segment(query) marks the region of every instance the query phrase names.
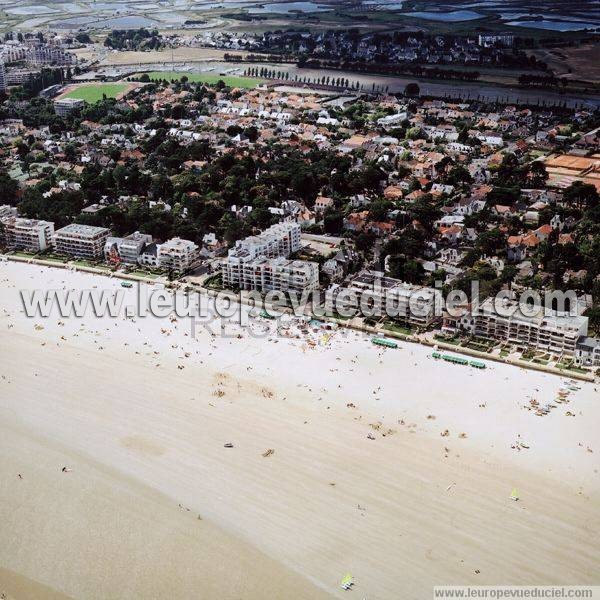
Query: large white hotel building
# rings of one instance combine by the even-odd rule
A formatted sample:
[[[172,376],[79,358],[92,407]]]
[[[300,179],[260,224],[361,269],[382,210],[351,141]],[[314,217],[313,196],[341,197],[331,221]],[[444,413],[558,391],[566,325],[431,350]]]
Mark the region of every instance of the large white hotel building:
[[[340,313],[346,312],[365,316],[392,317],[419,327],[427,327],[438,320],[437,311],[437,302],[441,301],[441,292],[433,288],[410,284],[394,278],[387,277],[381,272],[377,271],[363,270],[346,283],[342,284],[333,284],[327,291],[325,297],[327,310]]]
[[[23,218],[13,216],[1,219],[4,230],[4,237],[6,246],[11,250],[22,250],[30,252],[42,252],[48,249],[52,246],[54,230],[54,224],[47,221]]]
[[[70,224],[56,231],[54,235],[54,244],[56,252],[62,254],[89,259],[97,259],[103,256],[105,244],[110,233],[107,228],[76,224]]]
[[[260,234],[237,241],[235,247],[230,250],[227,258],[222,264],[221,271],[224,286],[229,287],[265,292],[274,290],[303,292],[317,290],[319,281],[319,271],[318,264],[310,261],[288,260],[289,256],[300,249],[301,245],[300,237],[301,229],[299,224],[292,222],[284,222],[272,226]]]

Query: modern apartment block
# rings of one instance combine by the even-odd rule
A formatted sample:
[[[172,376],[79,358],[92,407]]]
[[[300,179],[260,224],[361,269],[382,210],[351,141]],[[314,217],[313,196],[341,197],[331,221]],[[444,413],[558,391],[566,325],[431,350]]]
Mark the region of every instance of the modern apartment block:
[[[97,259],[103,256],[105,244],[110,232],[107,228],[76,224],[71,224],[56,231],[54,235],[54,244],[56,252],[67,255],[89,259]]]
[[[83,108],[85,105],[85,101],[81,99],[73,98],[59,98],[54,101],[54,105],[55,113],[60,116],[65,116],[77,109]]]
[[[37,65],[70,65],[76,63],[75,55],[66,51],[59,47],[46,45],[42,44],[38,44],[30,48],[26,52],[26,60]]]
[[[328,309],[336,312],[351,311],[367,316],[370,314],[381,317],[390,316],[420,327],[426,327],[437,321],[436,301],[441,298],[440,291],[432,288],[406,283],[400,280],[384,276],[383,272],[366,270],[361,272],[345,284],[334,284],[326,291],[326,305]]]
[[[22,218],[14,216],[10,216],[2,219],[2,223],[4,230],[4,237],[7,248],[14,250],[24,250],[30,252],[41,252],[46,250],[52,246],[54,230],[54,223],[46,221]]]
[[[478,37],[478,42],[479,46],[488,47],[492,47],[498,44],[507,48],[514,46],[514,34],[508,34],[504,33],[502,34],[480,34]]]
[[[311,261],[291,260],[282,257],[274,258],[260,257],[241,264],[239,279],[236,284],[240,289],[258,291],[264,293],[271,291],[294,292],[298,293],[316,291],[319,285],[319,264]]]
[[[17,208],[10,205],[0,205],[0,222],[10,217],[18,217],[18,212]]]
[[[1,60],[5,63],[10,63],[22,61],[26,59],[27,48],[19,44],[12,43],[4,43],[0,48],[0,56]]]
[[[21,68],[11,68],[9,69],[5,69],[5,80],[7,86],[16,85],[20,85],[41,74],[41,69]]]
[[[133,265],[137,264],[140,256],[143,252],[146,246],[152,243],[152,236],[147,234],[143,234],[138,231],[123,238],[113,237],[108,237],[104,247],[104,254],[107,261],[114,263],[123,263]]]
[[[180,238],[173,238],[166,242],[157,246],[157,255],[158,263],[161,268],[170,269],[180,272],[187,270],[194,262],[198,257],[198,246],[194,243],[188,240],[184,240]]]
[[[246,253],[253,258],[262,256],[270,258],[275,258],[280,256],[287,257],[300,249],[300,242],[301,228],[299,224],[291,222],[283,222],[270,227],[260,234],[255,236],[250,236],[242,240],[237,241],[235,246],[229,253],[230,255],[235,254],[245,255]]]
[[[588,334],[588,317],[556,313],[546,314],[548,311],[541,305],[533,316],[526,315],[516,301],[508,301],[500,314],[494,303],[494,298],[487,298],[473,313],[473,333],[478,336],[489,338],[528,348],[533,348],[558,355],[574,356],[579,338]]]
[[[242,289],[252,289],[264,291],[258,284],[247,287],[252,279],[249,274],[252,270],[252,265],[256,263],[258,270],[271,269],[279,269],[279,263],[274,262],[270,267],[266,267],[266,262],[258,259],[268,259],[287,258],[293,253],[300,249],[300,240],[301,228],[299,224],[291,222],[284,222],[272,226],[257,236],[251,236],[237,242],[234,248],[230,249],[226,260],[222,265],[222,274],[223,284],[228,287],[238,287]],[[267,286],[267,279],[262,280],[262,275],[257,274],[256,282],[263,281]],[[265,287],[264,292],[275,288]],[[282,291],[287,291],[283,288],[276,288]],[[318,266],[317,268],[317,282],[318,280]]]

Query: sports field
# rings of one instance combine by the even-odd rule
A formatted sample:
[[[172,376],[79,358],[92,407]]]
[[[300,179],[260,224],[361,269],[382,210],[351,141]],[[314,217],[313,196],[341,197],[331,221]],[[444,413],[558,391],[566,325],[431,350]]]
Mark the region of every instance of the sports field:
[[[155,71],[146,73],[151,80],[180,80],[182,76],[186,76],[190,82],[201,82],[209,84],[214,84],[222,80],[228,87],[247,88],[253,88],[264,81],[256,78],[233,76],[223,76],[216,74],[164,71]],[[143,74],[140,73],[135,76],[138,78]]]
[[[74,87],[61,96],[61,98],[71,98],[82,99],[91,104],[96,102],[102,100],[105,95],[108,98],[118,98],[132,87],[126,83],[94,83],[92,84],[84,84]]]

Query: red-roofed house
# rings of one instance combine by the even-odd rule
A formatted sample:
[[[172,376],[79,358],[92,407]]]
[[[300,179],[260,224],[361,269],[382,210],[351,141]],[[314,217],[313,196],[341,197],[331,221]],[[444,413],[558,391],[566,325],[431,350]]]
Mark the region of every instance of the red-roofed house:
[[[552,232],[553,230],[551,225],[547,224],[541,226],[537,229],[534,232],[537,238],[541,241],[546,241]]]
[[[316,212],[320,213],[324,212],[327,208],[333,207],[334,202],[332,198],[322,196],[318,196],[315,201],[314,208]]]
[[[564,245],[572,243],[574,243],[574,240],[572,234],[568,233],[564,233],[566,234],[560,234],[558,238],[558,244],[560,245]]]
[[[345,229],[352,231],[362,231],[366,224],[369,211],[363,211],[361,212],[350,213],[344,221],[344,225]]]

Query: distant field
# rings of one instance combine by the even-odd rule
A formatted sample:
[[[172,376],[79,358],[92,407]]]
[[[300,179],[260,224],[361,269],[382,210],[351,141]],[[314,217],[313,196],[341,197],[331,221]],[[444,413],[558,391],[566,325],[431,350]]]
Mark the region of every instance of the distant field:
[[[61,96],[61,98],[72,98],[81,99],[91,104],[101,100],[105,96],[109,98],[116,98],[120,96],[130,89],[131,85],[124,83],[100,83],[96,84],[84,84],[74,87]]]
[[[546,62],[549,66],[558,76],[570,79],[582,80],[594,82],[600,82],[600,45],[592,43],[579,46],[541,49],[531,51],[537,58]]]
[[[215,60],[222,61],[227,50],[222,50],[211,48],[181,47],[182,48],[164,49],[156,51],[122,51],[105,53],[104,50],[92,49],[87,48],[73,51],[79,57],[89,59],[99,59],[101,65],[148,65],[152,65],[171,61],[182,62],[198,62],[210,60]],[[235,53],[244,56],[248,53],[241,51]]]
[[[256,78],[233,76],[221,76],[216,74],[198,73],[158,71],[145,73],[153,80],[161,80],[165,79],[168,81],[174,80],[179,80],[182,76],[186,76],[190,82],[201,82],[209,84],[214,84],[222,80],[228,87],[249,88],[253,88],[264,81]],[[143,74],[140,73],[135,76],[138,78]]]

